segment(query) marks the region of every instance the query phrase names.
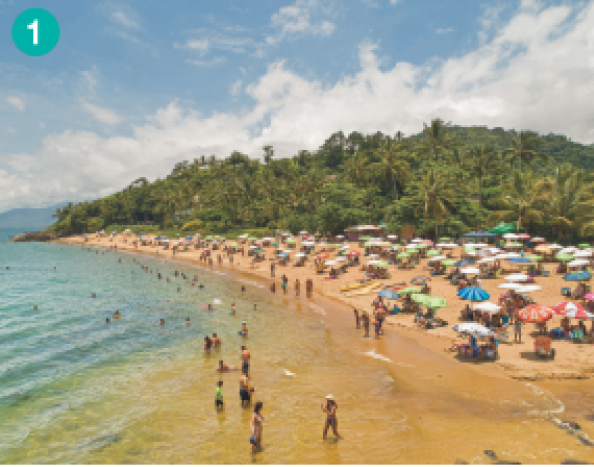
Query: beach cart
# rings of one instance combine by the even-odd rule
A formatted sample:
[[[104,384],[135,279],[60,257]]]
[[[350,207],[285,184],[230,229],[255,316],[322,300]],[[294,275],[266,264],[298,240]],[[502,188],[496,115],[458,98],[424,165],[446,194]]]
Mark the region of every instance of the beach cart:
[[[544,336],[538,336],[535,340],[534,345],[534,349],[536,354],[540,357],[544,358],[548,358],[555,359],[555,349],[551,348],[551,344],[552,340],[550,337]]]

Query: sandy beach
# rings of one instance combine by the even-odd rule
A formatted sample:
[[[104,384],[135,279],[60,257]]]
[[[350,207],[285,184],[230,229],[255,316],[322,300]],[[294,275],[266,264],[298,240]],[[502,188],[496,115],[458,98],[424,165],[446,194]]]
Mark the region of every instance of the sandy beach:
[[[535,325],[525,324],[522,335],[522,343],[514,343],[511,327],[508,340],[499,343],[499,360],[476,363],[472,358],[460,358],[456,352],[447,354],[453,360],[459,360],[459,365],[471,365],[479,371],[492,373],[494,369],[512,378],[528,380],[561,379],[586,379],[594,376],[594,345],[573,343],[572,341],[554,340],[553,345],[556,351],[556,359],[541,359],[534,354],[534,339],[537,334]],[[276,265],[275,278],[271,278],[269,258],[273,257],[273,247],[264,247],[266,260],[252,266],[251,257],[236,252],[232,265],[222,250],[213,251],[213,271],[221,268],[238,273],[258,277],[268,283],[276,281],[276,294],[281,295],[280,278],[284,274],[288,277],[287,297],[296,300],[305,300],[305,283],[307,279],[313,280],[313,292],[315,297],[342,304],[345,312],[345,320],[350,320],[354,326],[353,307],[371,312],[371,303],[381,288],[367,294],[358,295],[341,292],[339,287],[366,279],[359,266],[349,268],[347,272],[332,280],[326,279],[327,274],[317,274],[312,260],[308,260],[303,267],[294,267],[291,260],[286,266]],[[461,322],[460,312],[468,302],[458,298],[456,287],[441,275],[430,280],[431,296],[447,298],[448,305],[437,312],[438,317],[448,322],[447,326],[429,330],[419,329],[416,325],[412,314],[389,315],[386,320],[385,332],[394,332],[411,337],[424,347],[438,353],[445,354],[444,350],[459,336],[451,327]],[[113,238],[89,236],[86,244],[83,236],[76,236],[60,239],[64,243],[114,249],[117,245],[117,251],[154,255],[160,258],[190,263],[204,267],[209,267],[207,262],[200,261],[201,250],[178,251],[174,256],[173,251],[162,246],[134,246],[130,237],[126,241],[123,235],[117,235]],[[561,295],[561,288],[575,285],[563,280],[563,275],[554,273],[554,264],[545,264],[545,268],[552,271],[550,277],[537,277],[535,283],[543,288],[530,294],[536,303],[553,306],[566,300]],[[429,260],[423,258],[416,268],[407,270],[396,269],[393,265],[389,269],[391,278],[375,281],[387,285],[404,282],[409,284],[414,277],[429,274],[424,269]],[[482,286],[491,296],[490,301],[497,302],[500,295],[506,291],[497,287],[505,282],[503,273],[498,279],[482,279]],[[556,314],[548,324],[549,329],[559,326],[562,317]],[[301,298],[295,298],[294,283],[297,278],[301,284]],[[364,253],[357,243],[350,242],[350,251]],[[459,258],[462,252],[460,247],[451,251],[454,258]],[[223,254],[223,263],[219,264],[216,257],[219,253]],[[295,251],[299,251],[301,239],[297,239]],[[387,301],[390,309],[395,302]],[[336,255],[331,252],[329,260]],[[587,322],[588,331],[591,325]]]

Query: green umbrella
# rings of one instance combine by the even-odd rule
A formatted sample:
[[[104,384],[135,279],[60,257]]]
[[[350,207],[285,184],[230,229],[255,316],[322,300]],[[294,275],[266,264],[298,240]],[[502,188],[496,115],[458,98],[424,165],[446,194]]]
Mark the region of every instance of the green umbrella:
[[[429,245],[425,243],[421,243],[417,245],[417,249],[418,248],[424,249],[429,247]]]
[[[387,268],[389,265],[388,263],[381,261],[379,262],[374,264],[375,267],[383,268]]]
[[[292,239],[287,239],[286,242],[288,244],[295,244],[296,242],[296,240]]]
[[[415,302],[420,304],[424,304],[425,302],[429,297],[428,295],[417,293],[415,293],[411,295],[411,300]]]
[[[374,245],[374,243],[372,242],[365,242],[363,246],[367,248],[368,247],[373,247]]]
[[[427,252],[426,256],[429,257],[433,257],[441,255],[441,251],[439,250],[431,250]]]
[[[448,237],[440,237],[439,240],[441,242],[449,242],[451,239]]]
[[[457,261],[453,259],[448,259],[443,261],[442,260],[441,264],[446,267],[450,267],[455,266],[455,265]]]
[[[263,253],[266,251],[259,249],[255,249],[254,252],[257,253]]]
[[[258,239],[259,238],[251,236],[249,237],[248,238],[249,241],[254,241]]]
[[[580,249],[581,248],[591,248],[591,245],[590,245],[586,243],[583,243],[578,245]]]
[[[476,253],[476,250],[474,248],[470,247],[464,247],[463,252],[466,253]]]
[[[236,247],[238,244],[235,242],[233,242],[228,246],[232,247]]]
[[[362,236],[357,239],[360,241],[366,241],[370,239],[372,237],[366,236]]]
[[[433,310],[445,307],[448,304],[446,299],[445,298],[428,296],[424,301],[423,304],[426,307]]]
[[[213,239],[213,236],[211,235],[209,235],[205,238],[208,240]]]
[[[538,262],[543,260],[543,257],[538,255],[531,255],[527,257],[527,258],[532,261]]]
[[[560,261],[563,262],[568,262],[574,259],[574,258],[572,255],[564,253],[565,254],[559,254],[555,255],[555,258]]]
[[[398,291],[398,294],[403,295],[412,294],[416,294],[421,292],[421,288],[412,286]]]
[[[398,259],[404,259],[409,257],[410,255],[409,253],[405,252],[401,253],[400,253],[395,257]]]

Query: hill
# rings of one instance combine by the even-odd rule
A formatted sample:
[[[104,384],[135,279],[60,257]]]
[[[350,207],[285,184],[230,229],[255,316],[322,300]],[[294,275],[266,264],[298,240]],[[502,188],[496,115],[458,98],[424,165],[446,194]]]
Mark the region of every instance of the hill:
[[[0,228],[42,229],[53,223],[55,220],[52,216],[58,208],[63,206],[65,204],[61,203],[50,207],[40,208],[22,208],[14,209],[0,213]]]

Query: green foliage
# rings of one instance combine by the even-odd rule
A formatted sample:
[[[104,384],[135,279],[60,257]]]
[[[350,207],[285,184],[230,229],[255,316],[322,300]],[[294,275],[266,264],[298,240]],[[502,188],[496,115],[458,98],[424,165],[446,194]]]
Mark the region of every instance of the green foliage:
[[[476,127],[457,127],[437,119],[425,125],[421,133],[404,138],[401,132],[391,136],[377,132],[368,136],[354,131],[347,136],[340,132],[331,135],[317,151],[301,151],[292,158],[279,159],[272,146],[264,146],[261,160],[253,160],[235,150],[226,160],[203,156],[195,160],[178,162],[168,177],[151,182],[141,177],[121,191],[99,200],[64,206],[56,211],[56,222],[48,228],[66,234],[97,231],[102,227],[109,231],[130,228],[135,232],[182,234],[199,231],[205,234],[224,234],[231,238],[245,232],[260,236],[271,235],[277,227],[298,233],[301,229],[338,232],[353,224],[377,223],[383,218],[395,233],[407,225],[416,225],[416,232],[433,236],[440,234],[453,236],[478,227],[488,227],[499,218],[525,225],[528,231],[556,239],[594,236],[594,217],[589,201],[593,196],[594,147],[574,143],[564,136],[554,135],[539,136],[532,132]],[[573,164],[572,169],[559,169],[559,162]]]

